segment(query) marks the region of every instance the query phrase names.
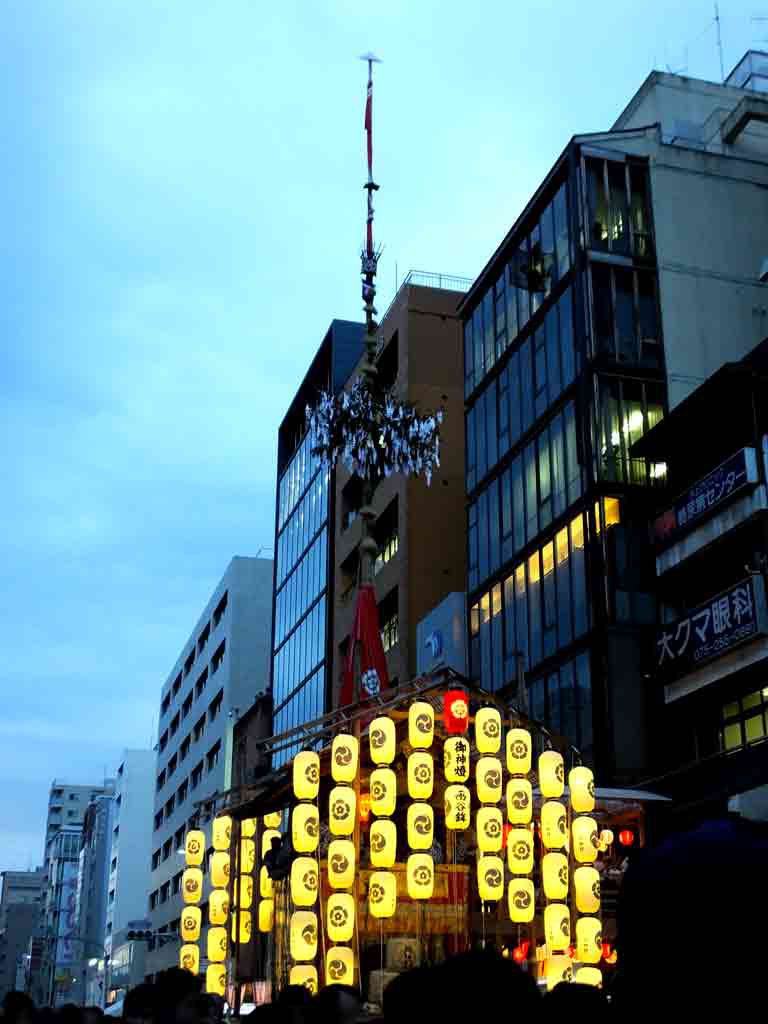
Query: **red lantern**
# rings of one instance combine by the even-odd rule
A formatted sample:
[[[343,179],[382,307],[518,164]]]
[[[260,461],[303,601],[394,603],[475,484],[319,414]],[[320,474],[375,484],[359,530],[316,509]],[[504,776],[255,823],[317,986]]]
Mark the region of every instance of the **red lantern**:
[[[371,806],[371,798],[370,793],[364,793],[360,795],[359,802],[359,819],[362,824],[366,824],[369,822]]]
[[[619,841],[622,846],[632,846],[635,838],[633,831],[629,829],[625,829],[619,832]]]
[[[444,696],[444,723],[446,731],[450,734],[462,734],[467,732],[469,723],[469,703],[467,695],[463,690],[447,690]]]
[[[506,849],[507,844],[508,836],[513,827],[511,823],[505,823],[503,826],[503,830],[502,849]]]
[[[602,956],[605,961],[610,964],[615,964],[618,958],[616,951],[613,951],[609,942],[602,942]]]
[[[525,963],[527,959],[530,946],[529,940],[525,940],[514,948],[512,956],[515,962],[519,964]]]

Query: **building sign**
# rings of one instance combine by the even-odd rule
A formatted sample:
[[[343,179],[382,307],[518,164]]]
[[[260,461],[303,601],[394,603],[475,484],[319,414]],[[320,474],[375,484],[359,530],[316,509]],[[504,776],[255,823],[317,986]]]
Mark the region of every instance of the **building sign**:
[[[656,647],[656,662],[657,678],[666,682],[690,672],[706,661],[728,652],[736,646],[768,631],[768,618],[763,577],[752,575],[700,606],[693,609],[684,618],[662,625],[657,632]]]
[[[730,457],[716,469],[678,498],[673,506],[655,520],[653,527],[654,540],[661,544],[668,542],[676,534],[695,528],[704,517],[724,504],[748,486],[758,482],[757,462],[755,448],[744,448]]]

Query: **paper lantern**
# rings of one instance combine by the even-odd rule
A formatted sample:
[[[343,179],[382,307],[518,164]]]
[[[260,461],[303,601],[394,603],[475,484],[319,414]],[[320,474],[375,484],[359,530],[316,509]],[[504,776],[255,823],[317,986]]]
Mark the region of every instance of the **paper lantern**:
[[[294,960],[301,961],[313,960],[316,956],[318,944],[318,920],[316,914],[310,911],[297,911],[291,915],[289,930],[290,955]]]
[[[202,915],[200,908],[193,906],[188,906],[183,909],[181,916],[180,927],[181,937],[184,942],[188,943],[197,942],[200,936]]]
[[[475,740],[477,749],[480,753],[495,754],[501,749],[502,729],[501,715],[496,708],[484,707],[478,710],[475,716]]]
[[[253,902],[254,886],[253,878],[249,875],[241,875],[239,879],[238,894],[238,902],[240,910],[247,910],[251,908]]]
[[[594,914],[599,910],[601,890],[599,873],[595,868],[583,866],[575,869],[573,876],[576,907],[581,914]]]
[[[295,905],[299,907],[310,907],[315,904],[318,894],[318,870],[317,863],[312,857],[300,856],[293,861],[291,868],[290,885],[291,897]]]
[[[581,863],[591,863],[597,858],[599,838],[596,821],[593,817],[583,816],[574,819],[572,825],[572,839],[573,853],[575,860]]]
[[[392,867],[395,862],[397,849],[397,831],[395,823],[390,820],[378,820],[371,825],[369,840],[371,864],[375,867],[386,868]]]
[[[369,880],[368,899],[368,909],[373,918],[388,918],[393,916],[395,912],[397,899],[397,888],[395,875],[388,871],[378,871],[372,873]]]
[[[325,971],[326,985],[340,984],[352,985],[354,980],[354,956],[351,948],[344,946],[332,946],[326,951],[325,962]]]
[[[501,800],[502,790],[502,765],[499,758],[487,756],[478,759],[475,770],[476,786],[479,800],[483,803],[496,803]]]
[[[591,812],[595,806],[595,793],[593,772],[587,766],[581,766],[571,769],[568,778],[571,805],[575,813]]]
[[[223,962],[226,957],[228,945],[226,928],[222,927],[209,927],[207,935],[207,957],[210,962]]]
[[[394,759],[396,751],[396,730],[394,721],[386,716],[380,716],[372,720],[369,731],[370,752],[371,760],[378,765],[385,765],[391,763]]]
[[[301,986],[307,989],[311,995],[317,994],[319,986],[318,973],[314,965],[310,964],[297,964],[290,969],[289,976],[289,984],[292,986]]]
[[[431,899],[434,889],[434,865],[432,855],[424,853],[410,854],[407,863],[406,877],[408,894],[411,899]]]
[[[539,756],[538,764],[539,787],[543,798],[557,798],[563,795],[564,789],[564,762],[561,754],[553,750],[546,750]]]
[[[453,785],[446,787],[444,795],[445,819],[446,827],[451,830],[462,830],[468,828],[470,823],[470,810],[471,802],[469,789],[462,785]]]
[[[462,783],[468,781],[470,768],[470,747],[468,741],[462,737],[455,736],[447,739],[444,744],[444,772],[446,781]]]
[[[291,814],[292,832],[292,841],[295,850],[300,853],[310,853],[316,851],[319,841],[319,813],[317,807],[312,804],[297,804],[293,809]]]
[[[596,917],[579,917],[576,923],[576,953],[577,959],[586,964],[595,964],[599,962],[602,956],[602,928],[600,919]]]
[[[494,807],[482,807],[477,811],[476,820],[476,832],[478,848],[484,853],[497,853],[501,851],[503,843],[503,819],[501,810]]]
[[[294,756],[293,763],[293,791],[298,800],[313,800],[317,797],[319,790],[320,774],[319,755],[313,751],[301,751]]]
[[[254,870],[256,855],[255,841],[249,838],[245,838],[240,840],[240,870],[245,873],[250,873]]]
[[[602,829],[599,834],[597,844],[597,849],[600,851],[605,851],[614,843],[614,833],[609,829]]]
[[[602,973],[599,968],[591,967],[583,967],[576,971],[573,979],[575,983],[598,987],[602,986]]]
[[[507,835],[507,861],[509,869],[513,874],[526,875],[532,873],[534,862],[534,840],[533,835],[529,829],[518,827],[510,829]]]
[[[354,790],[347,786],[336,786],[331,790],[329,798],[329,825],[332,835],[349,836],[355,831],[356,798]]]
[[[354,781],[357,772],[359,759],[359,740],[354,736],[345,733],[336,736],[333,741],[331,755],[331,768],[332,778],[339,783],[350,783]]]
[[[210,964],[206,970],[205,990],[207,994],[214,995],[224,998],[226,991],[227,976],[226,967],[222,964]]]
[[[408,807],[407,818],[407,834],[409,847],[413,850],[428,850],[432,847],[434,835],[434,815],[432,807],[426,803],[413,803]]]
[[[504,866],[501,857],[490,855],[492,856],[482,856],[477,863],[477,874],[480,899],[484,901],[497,901],[502,899],[504,894]]]
[[[211,856],[210,867],[211,884],[217,888],[223,888],[228,887],[230,874],[230,857],[228,853],[221,851],[217,851]]]
[[[531,771],[532,757],[532,739],[529,731],[521,728],[513,728],[508,731],[506,737],[506,755],[508,771],[512,774],[526,775]]]
[[[527,878],[512,878],[508,884],[508,908],[510,921],[520,924],[529,923],[533,920],[535,912],[535,892],[533,882]]]
[[[422,701],[416,701],[409,707],[408,724],[408,737],[410,746],[415,749],[428,749],[432,745],[434,734],[434,709],[429,703]]]
[[[547,991],[552,991],[559,983],[570,983],[573,979],[573,973],[572,962],[569,956],[555,956],[547,958],[545,966],[545,972]]]
[[[333,893],[328,897],[326,912],[327,933],[330,941],[334,943],[349,942],[353,939],[355,919],[355,904],[354,897],[348,893]]]
[[[238,913],[232,916],[231,931],[232,941],[240,945],[245,945],[250,942],[252,934],[252,919],[251,912],[242,908]]]
[[[568,859],[564,854],[556,852],[545,853],[542,859],[542,877],[544,893],[547,900],[566,900],[568,896],[569,875],[568,864]]]
[[[444,696],[444,724],[446,731],[450,734],[462,734],[467,731],[469,723],[469,703],[467,695],[463,690],[447,690]]]
[[[570,917],[568,907],[562,903],[550,903],[544,909],[544,929],[545,941],[551,951],[558,951],[567,949],[570,944]]]
[[[422,751],[417,751],[409,755],[407,764],[408,790],[410,798],[418,800],[427,800],[432,796],[434,784],[434,766],[432,754]]]
[[[190,904],[199,902],[202,894],[203,877],[201,868],[196,867],[184,869],[182,880],[182,890],[184,903]]]
[[[370,792],[366,793],[361,793],[359,796],[359,819],[361,823],[367,824],[370,818],[371,804]]]
[[[270,812],[264,815],[263,821],[266,828],[271,829],[278,829],[281,827],[282,819],[282,814],[279,810],[274,812]]]
[[[354,884],[355,872],[355,845],[351,840],[343,839],[335,839],[330,842],[327,855],[327,865],[329,885],[333,888],[340,889],[350,888]]]
[[[240,833],[242,838],[252,838],[256,835],[257,822],[257,818],[250,818],[248,819],[242,819],[240,826]]]
[[[397,792],[397,781],[394,771],[390,768],[378,768],[371,772],[370,783],[371,811],[378,816],[390,816],[395,812]]]
[[[623,846],[632,846],[635,840],[635,836],[633,831],[629,829],[624,829],[619,832],[619,843]]]
[[[549,849],[564,849],[567,844],[566,808],[560,801],[547,801],[542,804],[541,811],[541,836],[543,844]]]
[[[261,855],[262,861],[266,856],[266,854],[270,852],[272,848],[272,840],[275,839],[281,840],[282,838],[281,832],[275,829],[267,829],[262,833],[261,850]]]
[[[533,804],[533,795],[531,783],[527,779],[516,777],[509,780],[506,787],[506,796],[507,818],[511,824],[527,824],[532,820]]]
[[[274,894],[274,889],[273,882],[267,870],[266,866],[262,866],[259,875],[259,894],[261,898],[272,898]]]
[[[229,851],[231,841],[232,821],[231,817],[225,815],[214,818],[212,829],[212,843],[214,850],[221,851]]]
[[[230,908],[228,889],[215,889],[211,891],[209,898],[209,924],[218,926],[226,924]]]
[[[186,865],[192,867],[196,867],[202,864],[205,853],[206,844],[205,835],[201,830],[192,830],[187,833],[185,843],[185,853]]]
[[[179,967],[195,975],[199,974],[200,958],[199,947],[195,944],[185,944],[180,947],[179,954]]]
[[[274,903],[273,899],[265,899],[260,900],[258,907],[258,930],[263,933],[268,933],[272,931],[274,922]]]

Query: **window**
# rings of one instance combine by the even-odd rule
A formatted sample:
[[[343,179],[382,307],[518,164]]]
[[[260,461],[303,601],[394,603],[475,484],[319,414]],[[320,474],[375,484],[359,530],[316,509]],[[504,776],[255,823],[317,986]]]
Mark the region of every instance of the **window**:
[[[73,793],[69,793],[68,796],[68,800],[71,801],[79,801],[79,794]]]
[[[163,821],[163,813],[162,809],[156,813],[154,817],[154,831],[158,830],[161,826]]]
[[[399,366],[399,346],[398,331],[396,330],[382,348],[376,360],[377,374],[377,386],[384,391],[390,391],[396,384]]]
[[[172,686],[172,696],[175,698],[179,691],[181,687],[182,679],[182,675],[180,672],[175,679]]]
[[[159,890],[154,890],[149,897],[149,907],[150,911],[155,910],[158,904]]]
[[[398,643],[399,635],[398,604],[398,588],[394,587],[381,601],[378,608],[382,642],[385,653]]]
[[[359,511],[362,506],[362,482],[358,476],[354,475],[349,480],[344,486],[342,490],[341,501],[341,526],[342,532],[346,531],[357,518]]]
[[[177,791],[176,797],[177,805],[182,803],[186,799],[188,792],[189,785],[187,780],[183,781]]]
[[[383,511],[377,520],[374,533],[379,549],[374,565],[374,575],[378,574],[381,570],[397,553],[399,540],[398,529],[398,499],[394,498]]]
[[[720,748],[724,753],[732,752],[764,739],[768,733],[766,727],[768,708],[768,686],[751,692],[724,705],[721,710],[720,725]]]
[[[206,755],[206,767],[208,772],[210,772],[218,765],[221,751],[221,741],[217,741]]]
[[[153,852],[151,860],[151,866],[152,870],[156,870],[160,863],[161,851],[159,847],[158,849]]]
[[[191,788],[194,790],[201,783],[203,772],[203,761],[201,760],[191,773]]]
[[[177,851],[183,850],[184,845],[185,831],[185,827],[183,826],[176,831],[174,838],[174,846]]]
[[[163,844],[162,851],[162,861],[166,860],[170,857],[173,850],[173,839],[169,839]]]
[[[205,688],[208,677],[208,669],[207,665],[199,677],[195,685],[195,699],[199,698]]]
[[[158,776],[156,782],[156,791],[160,791],[164,787],[166,779],[166,773],[165,768]]]
[[[170,817],[174,811],[175,805],[175,795],[172,795],[166,802],[164,810],[165,816],[166,819]]]
[[[159,902],[162,904],[166,903],[169,899],[170,881],[163,884],[160,888]]]
[[[117,857],[114,857],[111,862],[110,869],[110,873],[112,873],[116,870],[117,866]]]
[[[207,623],[200,635],[197,642],[197,650],[199,655],[202,652],[209,638],[211,629],[210,627],[210,623]]]
[[[208,718],[209,722],[213,722],[221,711],[223,704],[224,692],[222,688],[218,693],[209,706],[208,713]]]
[[[621,378],[603,377],[598,379],[599,393],[598,416],[599,456],[598,475],[603,480],[646,485],[664,481],[656,466],[648,464],[645,459],[631,458],[631,446],[660,421],[664,414],[664,397],[663,384]]]
[[[216,629],[222,620],[227,608],[228,598],[228,593],[226,590],[215,608],[213,615],[213,628]]]
[[[188,676],[192,668],[194,662],[195,656],[195,650],[194,647],[188,656],[185,661],[184,666],[184,677]]]
[[[191,746],[191,737],[187,736],[180,746],[179,753],[179,757],[181,762],[183,762],[189,754]]]
[[[196,742],[200,739],[203,733],[205,726],[205,714],[203,714],[197,722],[194,727],[193,732],[193,741]]]
[[[181,884],[183,872],[179,872],[173,876],[172,883],[172,893],[175,895],[179,893],[181,889]]]
[[[222,639],[222,641],[214,653],[211,662],[211,674],[215,674],[217,672],[223,661],[225,651],[226,641]]]
[[[170,706],[171,700],[170,693],[166,695],[161,704],[161,715],[166,714]]]
[[[174,736],[179,729],[180,721],[180,713],[177,712],[173,719],[171,723],[170,730],[170,736]]]
[[[164,751],[167,745],[168,741],[168,731],[166,730],[160,738],[159,743],[159,751],[162,752]]]
[[[187,717],[190,712],[192,707],[193,698],[193,694],[194,693],[190,692],[184,702],[182,706],[182,720]]]
[[[585,170],[590,223],[589,244],[591,248],[620,254],[626,256],[632,255],[638,260],[652,260],[653,250],[646,205],[647,173],[644,166],[634,162],[586,157]]]
[[[653,273],[620,267],[610,267],[604,264],[594,264],[591,269],[594,346],[594,354],[604,356],[614,362],[656,368],[661,366],[661,347],[654,278]]]
[[[174,754],[170,759],[167,766],[167,776],[170,778],[174,774],[177,767],[178,761],[178,755]]]
[[[67,813],[67,818],[69,819],[73,819],[77,817],[78,813],[77,811],[73,810],[68,810]]]

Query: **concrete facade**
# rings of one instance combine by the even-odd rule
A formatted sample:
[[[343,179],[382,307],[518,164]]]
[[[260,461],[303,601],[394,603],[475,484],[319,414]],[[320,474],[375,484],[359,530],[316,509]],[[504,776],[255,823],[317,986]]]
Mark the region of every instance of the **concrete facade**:
[[[19,988],[17,978],[19,969],[24,970],[24,959],[28,952],[30,941],[37,929],[40,916],[43,872],[39,869],[35,871],[2,871],[2,894],[0,898],[0,1002],[8,991]]]
[[[78,984],[78,995],[77,1002],[81,1004],[102,1006],[104,1002],[104,984],[102,976],[96,987],[87,985],[88,966],[90,961],[103,960],[106,928],[109,872],[115,809],[115,796],[98,796],[87,808],[83,825],[78,863],[76,903],[76,912],[78,923],[78,947],[79,967],[75,972]]]

